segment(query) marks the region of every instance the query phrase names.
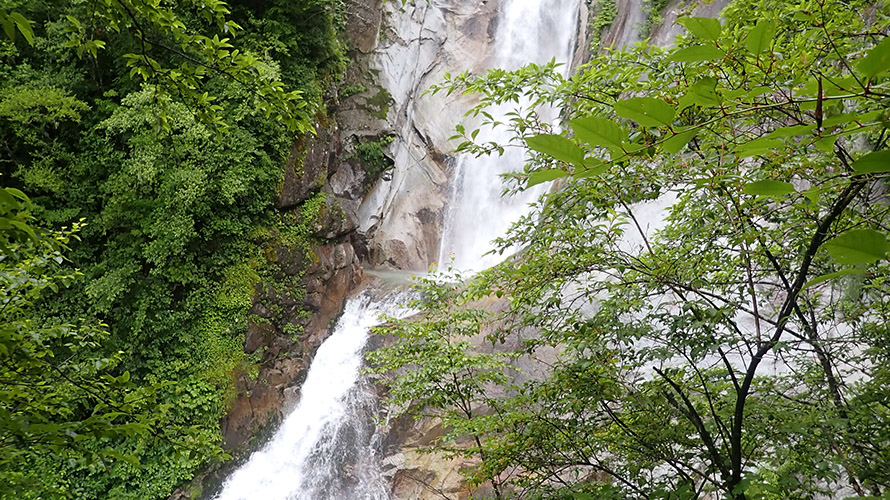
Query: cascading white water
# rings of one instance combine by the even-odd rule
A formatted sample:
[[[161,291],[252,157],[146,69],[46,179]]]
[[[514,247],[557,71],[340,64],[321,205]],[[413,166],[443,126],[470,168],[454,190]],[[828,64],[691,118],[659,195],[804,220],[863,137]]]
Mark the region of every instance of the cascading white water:
[[[404,305],[408,295],[404,292],[390,293],[384,300],[375,300],[366,292],[348,301],[332,335],[319,347],[301,391],[299,402],[264,449],[257,452],[227,480],[216,500],[385,500],[389,498],[387,482],[382,478],[372,442],[375,433],[372,414],[375,398],[361,378],[359,372],[363,358],[362,353],[370,328],[379,323],[381,314],[390,315],[405,314]]]
[[[301,391],[300,401],[265,447],[251,456],[249,460],[228,478],[216,500],[389,500],[389,486],[381,474],[373,442],[375,437],[371,414],[375,401],[359,373],[369,328],[378,322],[380,314],[405,314],[406,293],[397,291],[378,301],[366,292],[348,301],[333,334],[319,347]],[[498,256],[481,257],[489,249],[491,240],[503,234],[509,226],[528,210],[526,204],[542,191],[525,192],[523,196],[502,199],[500,173],[523,168],[522,154],[512,152],[500,158],[461,159],[452,192],[451,208],[443,233],[443,256],[454,254],[457,268],[480,270],[501,260]],[[491,66],[512,69],[529,62],[568,61],[572,50],[577,22],[579,0],[503,0],[495,40],[497,49],[490,59]]]
[[[451,193],[452,204],[446,214],[439,254],[440,267],[450,264],[456,269],[478,271],[492,266],[504,258],[500,255],[483,255],[490,250],[493,239],[506,233],[510,226],[529,210],[528,204],[538,198],[547,188],[546,183],[508,197],[501,196],[504,187],[500,175],[521,169],[525,159],[523,149],[507,148],[503,156],[474,157],[464,154],[457,159]],[[554,59],[568,72],[576,35],[578,12],[578,0],[555,0],[549,1],[507,0],[502,6],[496,37],[496,50],[489,60],[491,67],[514,70],[528,63],[544,64]],[[509,141],[511,132],[502,128],[481,131],[478,137],[479,142],[493,141],[503,145]],[[488,109],[496,121],[509,122],[508,113],[525,104],[521,102]],[[554,111],[540,108],[537,112],[542,121],[554,122],[557,117]]]

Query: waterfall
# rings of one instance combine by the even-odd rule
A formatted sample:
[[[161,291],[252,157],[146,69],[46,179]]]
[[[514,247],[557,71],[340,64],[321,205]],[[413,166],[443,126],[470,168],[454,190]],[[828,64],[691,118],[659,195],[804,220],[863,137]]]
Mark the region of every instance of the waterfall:
[[[388,485],[381,475],[373,444],[374,426],[372,418],[375,396],[359,373],[369,329],[379,323],[381,315],[402,315],[408,295],[404,292],[391,293],[383,299],[374,299],[372,293],[366,291],[348,301],[332,335],[319,347],[300,393],[300,400],[264,449],[253,454],[247,462],[230,476],[216,500],[385,500],[389,498]]]
[[[406,302],[406,292],[376,293],[372,290],[349,299],[332,335],[318,349],[301,390],[299,402],[264,448],[256,452],[226,480],[215,500],[389,500],[389,486],[381,473],[377,455],[372,414],[376,398],[360,373],[363,350],[370,328],[379,322],[381,313],[387,315],[406,314],[400,306]],[[542,192],[533,190],[510,198],[501,198],[501,173],[522,168],[524,159],[518,150],[499,158],[459,158],[452,184],[450,209],[447,214],[441,247],[446,260],[453,254],[457,268],[480,270],[501,260],[496,256],[481,257],[490,247],[491,240],[504,234],[508,227],[528,210],[527,204]],[[516,68],[528,62],[544,63],[554,59],[566,63],[571,59],[580,0],[502,0],[490,67]],[[494,131],[492,140],[507,140],[501,131]],[[432,4],[442,16],[449,10]],[[499,113],[511,111],[505,107]],[[389,218],[400,214],[388,213]],[[397,164],[396,169],[408,167]]]
[[[447,213],[440,246],[439,261],[442,266],[452,262],[453,267],[460,270],[482,270],[502,260],[502,255],[485,255],[491,248],[491,241],[507,232],[511,224],[529,211],[528,204],[537,199],[547,188],[549,182],[508,197],[501,196],[504,186],[500,179],[501,175],[521,169],[524,162],[524,149],[506,148],[504,155],[476,157],[465,154],[457,159],[451,195],[452,202]],[[564,74],[568,72],[574,46],[578,13],[577,0],[530,1],[526,0],[510,0],[504,4],[500,19],[496,49],[490,60],[491,67],[514,70],[528,63],[544,64],[554,59],[561,64]],[[480,131],[477,141],[482,142],[493,141],[503,145],[509,141],[511,132],[504,128]],[[509,122],[508,113],[527,104],[521,101],[488,109],[496,121]],[[541,120],[554,124],[558,117],[555,110],[539,108],[538,113]]]

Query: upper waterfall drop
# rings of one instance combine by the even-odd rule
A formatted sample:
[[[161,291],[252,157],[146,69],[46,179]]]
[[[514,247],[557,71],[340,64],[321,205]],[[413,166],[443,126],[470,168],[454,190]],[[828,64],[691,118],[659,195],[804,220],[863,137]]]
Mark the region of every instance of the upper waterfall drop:
[[[505,234],[510,226],[530,211],[529,204],[535,200],[547,189],[548,182],[511,196],[501,196],[505,186],[501,179],[502,174],[523,169],[525,152],[516,148],[507,148],[502,156],[473,157],[465,154],[458,157],[455,164],[450,197],[452,202],[446,212],[438,260],[441,268],[450,265],[459,270],[480,271],[502,261],[503,255],[486,255],[494,239]],[[543,64],[553,60],[562,65],[564,75],[568,73],[576,41],[579,10],[578,0],[533,1],[525,0],[507,0],[503,5],[497,26],[495,51],[488,61],[490,67],[514,70],[528,63]],[[510,132],[503,129],[483,130],[478,135],[479,142],[494,141],[504,145],[510,138]],[[495,120],[506,122],[510,119],[506,114],[528,103],[520,102],[488,109]],[[556,124],[558,117],[555,110],[540,108],[541,120]]]

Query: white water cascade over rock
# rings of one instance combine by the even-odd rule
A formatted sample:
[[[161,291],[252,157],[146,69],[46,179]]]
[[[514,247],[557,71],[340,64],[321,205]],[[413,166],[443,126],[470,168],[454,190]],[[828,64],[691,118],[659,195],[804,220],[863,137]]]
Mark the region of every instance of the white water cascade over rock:
[[[548,186],[544,184],[509,197],[502,197],[503,184],[499,180],[500,175],[521,169],[525,153],[522,149],[506,148],[503,156],[474,157],[466,154],[457,158],[450,198],[452,202],[446,210],[438,263],[445,265],[452,261],[455,269],[479,271],[495,264],[502,259],[501,255],[484,255],[491,249],[491,240],[506,233],[510,225],[528,211],[528,204],[538,198]],[[501,16],[497,33],[498,39],[489,62],[491,66],[513,71],[528,63],[544,64],[553,59],[562,64],[563,74],[567,74],[574,49],[579,11],[576,0],[532,1],[514,0]],[[477,139],[480,143],[491,141],[506,145],[511,134],[508,130],[502,128],[494,130],[482,129]],[[509,121],[508,113],[526,103],[512,103],[487,110],[497,121]],[[554,122],[558,117],[556,111],[539,108],[538,113],[542,121]]]
[[[299,402],[264,449],[257,452],[227,480],[217,500],[319,500],[323,499],[384,500],[389,498],[388,485],[381,475],[373,444],[375,432],[371,414],[375,406],[375,394],[359,373],[369,329],[379,323],[381,314],[392,315],[404,314],[404,304],[408,296],[405,292],[390,293],[384,299],[375,299],[370,292],[364,292],[348,301],[332,335],[318,349],[307,377],[301,388]]]
[[[554,58],[568,66],[576,46],[581,0],[435,0],[405,5],[402,12],[399,1],[385,4],[391,28],[377,55],[381,83],[393,97],[397,136],[391,147],[395,161],[392,178],[377,184],[360,209],[361,229],[369,234],[370,264],[405,270],[424,270],[430,263],[453,254],[458,267],[478,270],[495,263],[500,257],[481,257],[492,241],[528,210],[527,203],[540,192],[526,192],[525,196],[502,199],[500,173],[523,168],[522,153],[487,159],[457,158],[449,185],[448,162],[442,152],[454,147],[447,140],[471,103],[459,96],[419,95],[447,72],[469,70],[480,73],[491,67],[516,68],[527,62],[547,62]],[[380,470],[379,445],[371,417],[375,396],[359,371],[369,328],[379,321],[379,314],[398,314],[406,292],[367,291],[349,300],[333,334],[320,347],[300,391],[300,401],[268,443],[228,478],[216,500],[390,500],[392,488]],[[439,245],[440,231],[445,241]]]

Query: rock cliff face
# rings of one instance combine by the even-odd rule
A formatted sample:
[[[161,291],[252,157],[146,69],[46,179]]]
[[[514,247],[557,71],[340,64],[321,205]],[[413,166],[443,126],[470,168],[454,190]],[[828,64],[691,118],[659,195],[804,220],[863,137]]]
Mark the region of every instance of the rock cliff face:
[[[379,77],[380,84],[392,98],[393,106],[388,110],[387,120],[396,137],[388,149],[396,166],[390,177],[375,184],[359,210],[360,230],[368,235],[368,260],[371,265],[418,271],[425,270],[437,260],[444,208],[447,202],[450,159],[446,152],[453,148],[448,141],[468,104],[460,95],[423,94],[432,84],[440,82],[446,73],[457,73],[466,70],[479,72],[486,64],[485,59],[495,26],[498,1],[464,2],[453,0],[434,0],[400,6],[398,2],[385,3],[379,46],[370,61],[370,67]]]
[[[690,2],[682,0],[671,0],[664,8],[661,13],[661,22],[653,28],[650,38],[650,43],[660,46],[670,46],[678,34],[682,32],[683,28],[675,23],[678,17],[683,16],[718,17],[723,8],[729,4],[729,0],[715,0],[711,2]]]

